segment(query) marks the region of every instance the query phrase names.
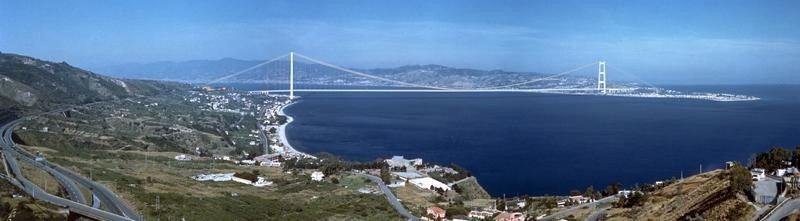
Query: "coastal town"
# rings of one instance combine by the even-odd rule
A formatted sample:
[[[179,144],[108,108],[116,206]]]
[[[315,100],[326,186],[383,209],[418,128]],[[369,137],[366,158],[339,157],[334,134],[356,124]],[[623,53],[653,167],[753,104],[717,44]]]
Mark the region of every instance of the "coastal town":
[[[285,133],[286,127],[293,119],[285,113],[284,109],[293,103],[284,95],[273,95],[261,92],[257,93],[246,93],[203,87],[185,100],[202,104],[207,111],[218,111],[253,116],[258,123],[257,129],[250,131],[246,140],[240,142],[253,146],[260,146],[260,155],[243,152],[236,155],[215,155],[210,158],[247,168],[263,167],[280,169],[285,173],[307,175],[312,182],[337,182],[344,177],[353,176],[374,177],[375,186],[359,187],[357,191],[363,194],[374,194],[385,195],[387,200],[396,202],[399,208],[395,208],[402,214],[409,213],[408,219],[435,220],[499,220],[506,221],[551,219],[553,215],[575,207],[594,204],[610,205],[610,201],[620,196],[626,197],[636,191],[620,189],[620,185],[606,191],[588,191],[564,196],[542,197],[519,196],[504,198],[492,198],[477,183],[477,179],[466,170],[455,165],[446,166],[427,162],[420,158],[407,159],[403,156],[388,157],[378,162],[358,163],[331,162],[339,159],[323,159],[297,150],[290,145]],[[240,173],[228,172],[226,173],[199,173],[190,178],[198,182],[233,182],[262,189],[276,184],[264,177],[248,172]],[[181,154],[174,157],[178,161],[189,161],[203,157]],[[261,97],[271,97],[262,103],[252,102],[252,96]],[[422,202],[416,199],[419,195],[433,196]],[[463,195],[481,195],[478,197],[463,197]],[[339,164],[332,168],[324,165]],[[380,186],[388,187],[383,190]],[[474,187],[469,190],[466,186]]]
[[[650,184],[626,190],[621,184],[614,184],[599,190],[589,187],[584,191],[573,191],[568,195],[563,196],[541,197],[519,196],[496,198],[490,197],[481,189],[484,194],[483,199],[467,199],[451,196],[463,193],[465,189],[458,185],[466,181],[478,182],[467,170],[454,165],[446,166],[429,163],[420,158],[407,159],[403,156],[388,157],[379,162],[343,166],[339,165],[336,169],[322,166],[325,160],[297,150],[290,145],[286,136],[285,127],[293,120],[283,110],[293,102],[283,95],[256,94],[258,96],[276,96],[275,102],[268,102],[263,105],[255,105],[258,115],[259,126],[257,131],[251,131],[250,137],[259,139],[249,142],[263,145],[262,155],[250,157],[243,155],[237,157],[223,156],[217,159],[225,160],[244,167],[271,167],[280,168],[287,173],[299,173],[308,175],[313,182],[337,182],[343,176],[367,176],[379,178],[375,185],[389,187],[384,189],[376,187],[359,187],[358,192],[365,194],[383,194],[390,201],[395,200],[402,208],[395,208],[402,214],[409,213],[409,219],[434,220],[500,220],[505,221],[528,220],[574,220],[581,217],[597,219],[607,216],[610,211],[641,205],[642,198],[672,185],[687,182],[683,179],[676,179],[656,181]],[[753,186],[748,193],[754,197],[753,202],[757,209],[754,213],[760,216],[774,207],[789,191],[785,189],[780,193],[776,187],[783,183],[796,182],[795,174],[800,174],[796,168],[788,166],[769,170],[769,175],[764,168],[754,168],[750,170]],[[274,184],[263,177],[237,173],[223,173],[221,174],[199,174],[191,178],[199,182],[212,181],[230,181],[258,187],[266,187]],[[437,197],[429,198],[428,203],[418,203],[414,204],[415,200],[404,193],[409,187],[417,192],[424,192]],[[235,93],[230,93],[208,106],[218,108],[227,105],[226,101],[248,100]],[[738,165],[734,162],[727,162],[724,170],[730,170]],[[246,112],[241,110],[228,110],[223,111]],[[175,159],[187,157],[180,155]]]

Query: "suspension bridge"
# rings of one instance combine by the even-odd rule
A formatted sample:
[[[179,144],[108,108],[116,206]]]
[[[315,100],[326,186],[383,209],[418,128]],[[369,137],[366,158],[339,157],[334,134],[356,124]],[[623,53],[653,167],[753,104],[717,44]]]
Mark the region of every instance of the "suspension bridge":
[[[379,93],[394,92],[430,93],[521,92],[597,94],[601,95],[636,90],[640,87],[609,87],[607,79],[606,61],[594,62],[576,67],[556,74],[541,76],[531,76],[518,82],[495,85],[485,85],[459,86],[441,82],[434,84],[427,82],[413,82],[401,80],[390,74],[378,74],[355,70],[332,64],[297,53],[291,52],[286,54],[270,59],[237,72],[218,78],[207,83],[209,85],[231,82],[240,82],[263,83],[266,89],[253,92],[287,93],[290,98],[294,98],[296,92],[375,92]],[[565,75],[588,71],[596,72],[596,83],[586,84],[579,87],[572,86],[566,87],[551,87],[537,88],[548,82],[564,80]]]

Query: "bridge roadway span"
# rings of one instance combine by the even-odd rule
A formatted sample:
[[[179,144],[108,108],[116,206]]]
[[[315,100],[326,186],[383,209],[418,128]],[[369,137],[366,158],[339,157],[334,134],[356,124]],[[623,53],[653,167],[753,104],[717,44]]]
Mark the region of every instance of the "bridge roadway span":
[[[96,183],[61,167],[50,163],[46,161],[35,161],[31,154],[17,148],[12,139],[13,128],[19,120],[0,116],[1,121],[0,132],[2,136],[0,140],[0,147],[4,156],[4,161],[12,174],[8,177],[3,177],[11,183],[17,186],[35,198],[58,206],[64,207],[75,213],[91,218],[99,220],[141,220],[141,217],[115,194],[104,186]],[[67,194],[72,200],[65,199],[48,193],[23,176],[22,172],[17,164],[16,158],[18,158],[26,162],[53,175],[67,190]],[[86,205],[86,200],[75,183],[75,181],[88,188],[93,192],[93,206]],[[98,209],[99,205],[98,200],[111,212]]]
[[[599,89],[593,88],[566,88],[560,89],[556,88],[550,89],[416,89],[411,88],[407,89],[304,89],[282,90],[271,90],[251,91],[254,93],[262,92],[281,93],[287,93],[291,91],[298,92],[378,92],[382,93],[386,92],[409,93],[474,93],[497,92],[505,93],[510,92],[544,93],[571,92],[586,92],[599,91]],[[615,91],[627,91],[634,90],[637,88],[609,88],[606,90],[610,92]]]

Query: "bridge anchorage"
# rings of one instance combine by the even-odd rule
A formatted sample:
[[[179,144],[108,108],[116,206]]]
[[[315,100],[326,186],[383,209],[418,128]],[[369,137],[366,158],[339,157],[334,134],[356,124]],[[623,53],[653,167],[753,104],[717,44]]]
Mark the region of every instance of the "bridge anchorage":
[[[285,54],[232,74],[210,81],[208,85],[225,81],[246,73],[256,72],[254,77],[227,82],[232,83],[245,81],[250,82],[262,82],[268,85],[268,89],[257,92],[278,93],[286,93],[290,99],[296,98],[295,92],[443,92],[447,93],[460,92],[549,92],[554,93],[605,94],[636,89],[638,87],[620,88],[608,88],[607,73],[607,62],[603,60],[587,64],[562,72],[548,76],[526,75],[517,72],[516,79],[535,78],[521,82],[502,85],[485,85],[469,83],[463,85],[482,85],[480,86],[459,86],[459,84],[447,82],[427,83],[419,83],[393,79],[397,77],[391,73],[372,72],[368,73],[328,63],[294,52]],[[597,77],[596,86],[591,81],[592,70],[586,68],[597,65]],[[576,78],[565,78],[564,75],[573,74],[580,71],[583,75]],[[425,72],[430,70],[415,70],[417,76],[424,76]],[[426,79],[421,82],[436,82],[436,80]],[[251,78],[265,78],[254,80]],[[571,84],[579,81],[583,83]]]

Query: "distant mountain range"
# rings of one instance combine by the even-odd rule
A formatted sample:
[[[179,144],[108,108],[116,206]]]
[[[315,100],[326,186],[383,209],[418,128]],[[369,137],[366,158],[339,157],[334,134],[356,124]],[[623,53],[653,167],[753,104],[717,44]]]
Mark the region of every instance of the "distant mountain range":
[[[69,105],[78,104],[143,95],[150,95],[167,92],[188,86],[180,84],[142,80],[118,79],[97,74],[71,66],[64,62],[58,63],[41,60],[26,56],[6,53],[0,53],[0,109],[13,108],[21,109],[40,108],[46,108],[58,105]]]
[[[439,65],[407,65],[394,68],[366,69],[353,69],[360,72],[384,78],[421,85],[451,88],[480,88],[500,86],[540,79],[549,76],[541,73],[525,72],[510,72],[499,70],[483,70],[447,67]],[[265,61],[245,60],[226,58],[218,60],[196,60],[180,62],[160,62],[141,64],[128,64],[108,66],[94,69],[95,71],[117,77],[141,79],[177,81],[196,83],[205,83],[260,64]],[[317,64],[295,62],[295,84],[355,85],[362,86],[403,86],[398,84],[357,76]],[[288,61],[276,61],[231,78],[227,78],[222,82],[260,82],[283,83],[288,82]],[[593,87],[596,83],[596,79],[588,77],[566,76],[550,78],[530,84],[520,85],[514,88],[574,88]]]

